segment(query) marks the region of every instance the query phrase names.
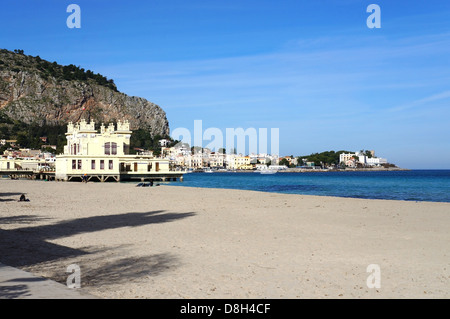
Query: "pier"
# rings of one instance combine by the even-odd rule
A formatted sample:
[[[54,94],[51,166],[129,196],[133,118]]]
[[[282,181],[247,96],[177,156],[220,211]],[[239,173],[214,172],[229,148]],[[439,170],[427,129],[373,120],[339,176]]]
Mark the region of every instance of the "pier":
[[[168,173],[154,174],[97,174],[73,174],[67,175],[65,179],[54,179],[57,181],[83,181],[83,177],[85,177],[86,181],[99,182],[110,182],[133,181],[138,181],[142,182],[149,181],[159,181],[163,182],[170,181],[183,181],[183,174],[176,172],[166,172]]]
[[[24,178],[32,180],[55,180],[55,171],[37,170],[15,169],[11,169],[13,170],[0,170],[0,176],[4,177],[5,176],[6,176],[11,179],[24,179]]]
[[[86,181],[97,182],[109,182],[132,181],[138,181],[142,182],[149,181],[162,181],[160,182],[178,181],[183,182],[183,173],[179,172],[165,172],[167,173],[153,174],[101,174],[103,175],[95,174],[86,174]],[[25,179],[36,180],[59,181],[83,181],[84,174],[72,174],[67,176],[67,179],[55,179],[55,171],[31,170],[15,169],[13,170],[0,170],[0,176],[12,179]]]

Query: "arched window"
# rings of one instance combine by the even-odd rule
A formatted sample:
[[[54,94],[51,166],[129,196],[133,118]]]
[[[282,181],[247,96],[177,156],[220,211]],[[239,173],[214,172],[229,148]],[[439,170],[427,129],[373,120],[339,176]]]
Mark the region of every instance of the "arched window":
[[[113,155],[117,155],[117,143],[113,142],[111,144],[112,151],[111,154]]]
[[[105,155],[111,155],[111,143],[107,142],[106,144],[105,142],[104,149]]]

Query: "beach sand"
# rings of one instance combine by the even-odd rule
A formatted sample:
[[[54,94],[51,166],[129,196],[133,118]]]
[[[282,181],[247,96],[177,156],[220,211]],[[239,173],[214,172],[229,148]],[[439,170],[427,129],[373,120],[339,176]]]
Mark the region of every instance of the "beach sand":
[[[358,199],[279,194],[248,191],[165,186],[142,188],[130,184],[108,183],[73,183],[17,180],[0,180],[0,262],[65,284],[68,274],[66,270],[69,265],[76,264],[81,268],[81,287],[90,293],[105,298],[450,298],[450,203],[414,202]],[[369,288],[367,267],[372,264],[380,265],[380,288]],[[30,202],[17,202],[21,193],[25,193]]]

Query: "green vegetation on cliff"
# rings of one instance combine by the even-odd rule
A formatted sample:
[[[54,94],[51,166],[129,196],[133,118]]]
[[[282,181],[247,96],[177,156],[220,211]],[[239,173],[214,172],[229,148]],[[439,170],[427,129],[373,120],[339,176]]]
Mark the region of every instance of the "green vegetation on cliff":
[[[314,162],[315,166],[320,166],[324,165],[326,166],[334,164],[337,165],[339,164],[339,160],[340,154],[347,153],[353,153],[351,152],[342,150],[336,152],[332,150],[331,151],[327,151],[319,153],[314,153],[309,155],[303,156],[299,156],[298,158],[298,162],[300,166],[304,159],[307,162]]]
[[[40,149],[42,145],[57,145],[57,149],[56,152],[61,153],[66,142],[65,134],[67,130],[67,126],[63,125],[45,125],[29,124],[9,118],[0,112],[0,138],[8,140],[17,140],[17,144],[23,148]],[[47,137],[47,141],[43,142],[40,138],[43,137]],[[3,150],[1,150],[1,154],[3,154]]]
[[[96,74],[90,70],[86,70],[78,66],[72,64],[64,66],[54,62],[52,63],[42,59],[38,56],[34,57],[30,55],[25,55],[23,50],[14,50],[14,53],[5,49],[0,49],[0,70],[4,69],[8,69],[14,72],[27,71],[31,73],[38,72],[41,77],[45,80],[52,78],[59,80],[63,80],[70,81],[74,80],[84,82],[92,81],[99,85],[107,87],[117,92],[118,92],[117,88],[113,80],[106,77],[100,74]]]

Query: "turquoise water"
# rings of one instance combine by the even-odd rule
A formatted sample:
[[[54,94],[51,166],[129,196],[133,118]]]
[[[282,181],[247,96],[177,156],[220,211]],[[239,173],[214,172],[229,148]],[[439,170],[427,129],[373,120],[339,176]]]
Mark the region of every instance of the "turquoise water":
[[[170,183],[177,186],[190,187],[223,188],[249,190],[280,193],[315,195],[360,198],[420,201],[450,202],[450,170],[411,170],[413,171],[359,172],[328,172],[306,173],[279,173],[272,175],[262,175],[258,173],[193,173],[184,175],[184,182]]]

